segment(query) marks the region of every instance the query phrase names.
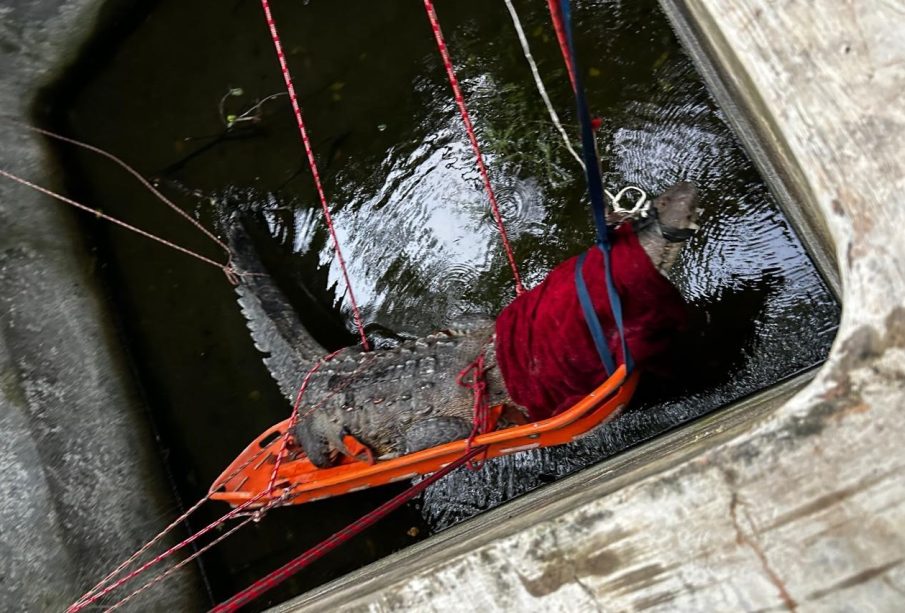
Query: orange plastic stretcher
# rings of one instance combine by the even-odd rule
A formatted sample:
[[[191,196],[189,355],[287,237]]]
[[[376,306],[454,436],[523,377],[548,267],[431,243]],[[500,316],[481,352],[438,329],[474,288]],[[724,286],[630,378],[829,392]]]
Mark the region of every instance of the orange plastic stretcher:
[[[371,462],[342,455],[338,465],[319,469],[311,463],[300,449],[294,447],[281,461],[271,494],[261,494],[269,488],[277,456],[283,448],[283,436],[291,421],[287,419],[268,429],[245,449],[214,483],[210,490],[211,498],[224,501],[236,506],[258,497],[250,507],[260,507],[278,499],[287,504],[299,504],[400,481],[437,471],[466,452],[469,441],[462,439],[395,458]],[[471,446],[488,446],[486,457],[490,458],[542,447],[555,446],[573,441],[616,414],[629,402],[637,384],[637,372],[627,375],[623,364],[600,386],[568,410],[545,420],[493,431],[475,437]]]

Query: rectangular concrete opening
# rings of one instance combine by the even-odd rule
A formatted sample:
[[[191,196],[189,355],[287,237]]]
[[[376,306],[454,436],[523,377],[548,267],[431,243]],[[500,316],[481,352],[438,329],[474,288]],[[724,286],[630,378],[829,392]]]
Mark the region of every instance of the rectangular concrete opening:
[[[293,270],[281,273],[287,286],[300,277],[305,283],[320,282],[317,296],[330,305],[337,299],[330,286],[329,267],[322,267],[323,248],[316,230],[311,229],[307,203],[298,203],[308,197],[306,179],[298,180],[292,156],[297,143],[278,134],[292,132],[292,126],[284,120],[279,107],[263,113],[264,130],[219,138],[220,127],[217,106],[226,85],[234,88],[253,79],[237,83],[249,69],[263,84],[252,95],[262,98],[279,89],[278,74],[274,73],[265,53],[258,64],[248,59],[261,44],[261,33],[250,26],[256,6],[238,8],[249,11],[248,19],[223,15],[225,32],[235,27],[236,37],[227,47],[244,50],[229,62],[208,61],[217,68],[207,84],[194,89],[198,75],[190,72],[179,76],[154,68],[163,62],[152,53],[142,53],[143,48],[183,58],[188,44],[198,35],[194,28],[167,29],[156,24],[193,23],[182,2],[161,2],[153,19],[140,26],[100,68],[88,69],[75,91],[71,108],[62,109],[60,122],[73,133],[121,154],[135,151],[135,143],[140,141],[147,150],[143,171],[160,174],[164,180],[189,193],[186,205],[204,221],[213,222],[217,213],[204,205],[205,201],[247,201],[261,207],[275,236],[285,239],[272,250],[270,261]],[[249,340],[238,312],[216,306],[232,303],[231,289],[197,269],[186,271],[181,259],[150,250],[108,230],[92,228],[101,247],[101,258],[109,269],[109,280],[115,302],[121,311],[123,323],[149,403],[162,430],[170,470],[176,473],[177,489],[186,502],[190,504],[243,445],[284,414],[285,403],[271,382]],[[316,84],[311,100],[303,102],[328,133],[317,145],[327,159],[343,169],[334,171],[332,188],[338,193],[353,194],[342,204],[362,236],[374,230],[363,218],[382,219],[385,226],[399,221],[389,217],[378,217],[399,204],[391,198],[375,201],[342,175],[358,170],[357,183],[367,185],[364,167],[371,173],[384,162],[392,169],[397,158],[383,159],[389,149],[404,162],[435,154],[442,158],[451,156],[453,168],[461,160],[455,156],[456,139],[450,137],[449,110],[442,79],[419,76],[425,65],[437,69],[429,38],[412,35],[412,41],[392,47],[387,64],[399,63],[411,54],[418,56],[391,87],[379,83],[384,90],[405,89],[406,95],[375,108],[365,105],[371,93],[367,88],[355,89],[363,74],[377,69],[360,67],[387,45],[376,35],[383,31],[375,25],[374,32],[361,25],[371,46],[363,50],[335,52],[350,62],[349,75],[329,65],[321,75],[314,70],[307,74]],[[643,444],[644,436],[629,442],[601,440],[601,447],[611,443],[613,449],[633,449],[537,490],[469,522],[444,531],[358,573],[350,574],[323,590],[305,597],[304,602],[311,603],[356,585],[362,590],[374,581],[391,581],[434,559],[454,555],[487,540],[519,529],[539,516],[574,503],[592,489],[595,496],[698,453],[702,448],[746,430],[808,382],[820,357],[807,356],[782,373],[783,382],[701,418],[693,423]],[[543,207],[543,197],[565,196],[537,185],[562,180],[557,167],[532,166],[531,156],[523,156],[519,150],[526,140],[537,139],[533,134],[493,132],[496,128],[536,119],[534,105],[526,102],[533,93],[527,86],[520,89],[507,81],[513,68],[508,65],[482,74],[482,61],[492,65],[495,59],[482,56],[486,41],[496,41],[496,30],[507,23],[496,17],[474,18],[479,2],[448,9],[449,28],[463,55],[461,70],[472,78],[470,92],[478,102],[495,100],[499,91],[509,106],[484,108],[491,120],[498,120],[481,136],[496,145],[500,166],[506,179],[521,239],[521,252],[531,267],[531,251],[538,244],[553,243],[534,218]],[[816,265],[826,284],[838,295],[839,282],[825,228],[787,160],[781,143],[771,136],[769,123],[757,105],[756,94],[747,90],[744,81],[736,81],[732,66],[721,58],[719,46],[704,45],[700,29],[706,26],[695,22],[693,13],[675,3],[665,3],[667,12],[727,118],[746,147]],[[630,79],[633,71],[643,64],[656,73],[685,61],[669,42],[655,53],[645,49],[647,39],[631,48],[639,59],[627,68],[614,61],[600,68],[589,56],[589,79],[593,84],[594,73],[617,73],[623,80],[628,103],[623,102],[608,133],[615,150],[606,152],[614,162],[611,179],[649,181],[654,189],[664,189],[666,181],[684,178],[677,165],[661,168],[625,153],[663,143],[680,150],[682,143],[671,141],[655,129],[666,120],[655,113],[645,118],[648,126],[629,122],[625,117],[644,117],[644,112],[669,92],[672,83],[662,75],[650,79],[648,91]],[[358,495],[334,502],[325,503],[303,516],[301,511],[286,511],[267,526],[259,526],[246,541],[226,546],[224,554],[213,554],[205,561],[208,570],[215,576],[214,591],[218,600],[248,583],[318,539],[314,530],[306,533],[297,527],[316,520],[320,531],[329,533],[349,522],[348,509],[372,505],[373,499]],[[487,297],[464,287],[488,284],[501,296],[504,284],[490,268],[479,269],[469,260],[465,266],[442,269],[444,278],[455,280],[460,274],[459,285],[452,284],[439,293],[416,277],[411,285],[423,284],[413,303],[428,315],[408,316],[417,310],[403,300],[391,310],[389,302],[374,301],[372,313],[389,317],[396,326],[418,328],[430,324],[424,295],[452,311],[455,305],[449,294],[466,295],[475,305],[500,307],[500,296]],[[416,541],[411,532],[424,534],[428,529],[418,509],[413,508],[381,532],[393,532],[393,537],[376,536],[334,556],[329,569],[305,578],[274,598],[274,602],[357,568],[361,564]],[[92,160],[67,153],[66,162],[80,174],[73,182],[75,189],[116,210],[116,201],[132,203],[130,190],[120,178],[111,177]],[[380,119],[388,106],[399,105],[408,119],[414,112],[408,105],[411,99],[434,102],[428,115],[443,130],[410,133]],[[540,217],[549,227],[558,224],[574,245],[586,240],[585,212],[577,206],[558,218],[556,211]],[[394,8],[379,16],[381,25],[391,24],[400,31],[424,32],[423,16]],[[318,13],[312,17],[301,5],[296,40],[303,41],[317,36],[306,23],[332,23],[340,9],[311,8]],[[660,16],[649,18],[642,9],[630,9],[623,16],[628,24],[640,31],[650,25],[657,33],[656,40],[671,36]],[[173,227],[169,220],[149,216],[138,219],[140,224],[163,233],[176,232],[176,242],[191,242],[196,238]],[[331,51],[316,52],[300,47],[296,51],[300,71],[323,64]],[[277,149],[282,157],[293,161],[277,169],[248,162],[264,155],[267,148]],[[211,55],[222,54],[222,34],[208,30],[203,45]],[[566,470],[554,469],[537,471],[536,482],[552,481],[578,466]],[[534,262],[533,272],[539,274],[564,253],[551,248],[546,261]],[[834,330],[830,324],[815,333],[823,355]],[[399,153],[388,134],[400,142],[408,138],[424,145],[424,151],[414,146]],[[600,51],[596,29],[583,43],[591,51]],[[677,73],[664,73],[683,85],[687,74],[682,67]],[[684,278],[687,286],[705,293],[709,287],[697,287],[693,274]],[[767,283],[762,289],[765,296],[786,290]],[[397,263],[380,260],[373,265],[392,272]],[[154,131],[134,118],[154,117]],[[722,136],[718,118],[705,127]],[[453,143],[446,149],[438,145],[439,153],[429,147],[446,139]],[[355,168],[357,157],[347,153],[351,150],[370,164]],[[709,109],[709,102],[693,95],[693,103]],[[306,253],[285,249],[287,245],[304,245]],[[206,410],[198,409],[200,396],[209,397]],[[365,244],[359,251],[380,251],[376,244]],[[662,174],[661,178],[647,175],[649,165]],[[230,427],[219,432],[211,423],[227,423]],[[370,288],[375,296],[382,286],[374,282]],[[538,34],[536,45],[545,46],[543,34]],[[136,88],[133,80],[141,73],[142,85]],[[278,191],[288,182],[294,187],[288,192]],[[203,173],[192,175],[199,164],[207,169]],[[352,115],[349,126],[337,118]],[[621,95],[600,93],[601,98],[617,98]],[[512,57],[512,66],[520,65],[521,57]],[[380,554],[373,554],[374,542],[379,542]],[[540,12],[529,16],[540,25]],[[494,261],[494,253],[487,249],[486,259]],[[202,193],[202,198],[192,200],[192,192]],[[362,272],[361,281],[368,283],[367,271]],[[416,189],[400,179],[402,188]],[[570,102],[565,95],[561,101],[564,107]],[[177,346],[184,346],[176,354],[170,352]],[[448,220],[442,219],[434,225],[443,226]],[[344,106],[349,98],[358,104]],[[468,211],[470,200],[461,204]],[[206,520],[218,514],[215,508]],[[544,144],[555,142],[544,136]],[[678,419],[677,423],[701,414]],[[709,177],[704,168],[699,176]],[[742,295],[749,289],[742,283]],[[715,203],[719,195],[710,194]],[[659,430],[676,425],[671,422]],[[396,115],[388,115],[402,124]]]
[[[304,611],[348,603],[434,565],[439,560],[448,560],[571,509],[698,456],[704,450],[742,435],[785,403],[814,379],[819,365],[807,371],[722,408],[709,415],[555,483],[513,501],[396,554],[277,607],[273,611]],[[842,292],[835,251],[826,224],[784,142],[780,138],[755,88],[733,61],[733,55],[719,29],[712,22],[699,20],[704,11],[695,11],[696,1],[658,0],[677,35],[759,171],[795,229],[827,286],[839,300]]]

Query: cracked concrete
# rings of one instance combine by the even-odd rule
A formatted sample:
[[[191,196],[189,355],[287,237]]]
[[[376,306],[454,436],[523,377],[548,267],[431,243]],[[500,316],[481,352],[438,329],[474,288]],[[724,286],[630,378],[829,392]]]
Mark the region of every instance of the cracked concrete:
[[[807,375],[515,501],[283,605],[279,611],[458,610],[465,601],[475,610],[576,610],[590,597],[605,611],[723,611],[728,610],[901,611],[905,602],[905,494],[902,408],[905,404],[905,208],[904,108],[900,99],[905,86],[905,1],[821,3],[816,0],[663,0],[664,7],[739,133],[843,301],[843,318],[830,358],[816,376]]]
[[[730,499],[729,512],[737,535],[736,540],[737,544],[745,545],[750,548],[760,562],[764,573],[775,586],[786,608],[791,611],[795,611],[798,607],[797,603],[788,590],[783,580],[771,566],[767,556],[757,540],[757,532],[752,523],[750,517],[746,518],[752,526],[750,534],[743,529],[738,518],[738,508],[741,503],[738,494],[733,492]]]
[[[0,178],[0,610],[61,611],[167,524],[177,506],[166,484],[144,408],[138,398],[87,251],[71,212],[51,199]],[[0,4],[0,115],[26,121],[39,89],[57,77],[91,31],[103,4],[98,0],[6,0]],[[45,186],[59,189],[59,173],[44,143],[0,119],[0,168]],[[190,610],[199,606],[196,577],[184,571],[134,601],[131,610]]]

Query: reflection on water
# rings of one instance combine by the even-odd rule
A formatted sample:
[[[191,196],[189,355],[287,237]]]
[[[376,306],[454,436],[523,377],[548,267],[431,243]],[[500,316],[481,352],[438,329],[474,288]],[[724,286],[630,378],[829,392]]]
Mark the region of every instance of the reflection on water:
[[[275,602],[408,544],[428,527],[440,529],[822,361],[834,333],[838,308],[651,0],[586,1],[576,3],[577,45],[593,111],[604,119],[599,135],[606,181],[612,190],[633,183],[656,195],[678,180],[692,180],[702,189],[702,230],[690,241],[673,279],[709,325],[686,347],[688,370],[669,382],[646,379],[634,405],[615,421],[574,445],[496,460],[477,472],[456,474],[427,492],[420,510],[412,507],[320,563],[270,598]],[[275,8],[358,300],[368,321],[418,335],[449,324],[465,313],[497,313],[513,296],[513,285],[473,160],[420,4],[348,1],[283,3]],[[185,206],[211,226],[237,206],[260,212],[257,245],[276,278],[300,304],[317,303],[323,311],[301,307],[303,320],[327,346],[351,342],[349,308],[285,97],[266,103],[259,122],[226,132],[217,105],[228,88],[241,87],[244,95],[228,101],[240,109],[283,89],[257,3],[165,0],[110,54],[92,60],[65,116],[72,133],[127,159],[145,173],[204,195],[185,199]],[[178,492],[193,501],[246,442],[289,412],[253,348],[231,291],[220,275],[116,229],[97,227],[104,262],[153,414],[160,424]],[[589,245],[594,239],[580,172],[545,115],[503,4],[465,0],[441,3],[438,9],[527,286],[534,285],[558,262]],[[277,512],[238,538],[204,556],[215,597],[221,599],[353,518],[391,492],[381,491]],[[199,250],[206,246],[100,161],[79,155],[68,160],[80,171],[72,178],[95,203],[143,227]],[[554,103],[571,131],[576,123],[564,69],[541,2],[516,2]],[[324,320],[340,321],[332,331]]]

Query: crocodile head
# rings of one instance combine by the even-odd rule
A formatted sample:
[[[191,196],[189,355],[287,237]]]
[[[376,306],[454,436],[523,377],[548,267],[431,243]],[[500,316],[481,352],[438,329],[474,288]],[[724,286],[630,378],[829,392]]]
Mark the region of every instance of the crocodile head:
[[[699,210],[699,194],[697,188],[690,182],[680,182],[671,187],[654,200],[647,219],[636,223],[636,232],[641,245],[659,272],[667,276],[674,265],[687,239],[691,237],[698,228]]]

